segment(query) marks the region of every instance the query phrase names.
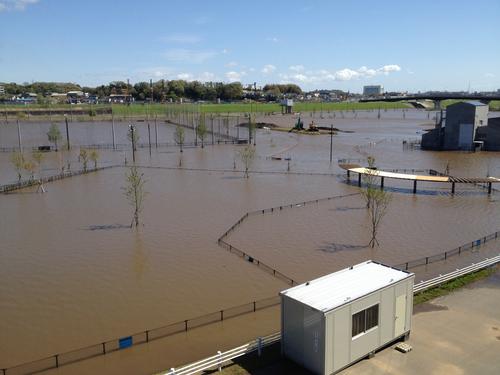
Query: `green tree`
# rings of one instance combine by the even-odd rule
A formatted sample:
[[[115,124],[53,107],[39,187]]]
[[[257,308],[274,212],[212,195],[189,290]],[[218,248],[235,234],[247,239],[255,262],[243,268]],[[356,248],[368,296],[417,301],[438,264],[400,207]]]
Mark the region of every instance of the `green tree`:
[[[174,136],[175,142],[179,145],[181,154],[183,151],[183,147],[185,139],[185,133],[184,129],[180,126],[177,126],[175,132]]]
[[[199,124],[197,128],[197,135],[201,142],[201,148],[204,148],[204,142],[207,135],[207,130],[205,118],[204,114],[201,114],[199,120]]]
[[[244,166],[245,170],[244,176],[249,179],[249,169],[253,163],[255,156],[255,149],[252,145],[247,145],[239,152],[239,156]]]
[[[16,153],[11,154],[11,161],[15,169],[18,176],[18,182],[20,182],[22,178],[22,172],[24,168],[25,161],[24,156],[23,154],[19,152],[14,152]]]
[[[53,123],[47,133],[48,138],[49,142],[54,143],[56,150],[57,152],[58,150],[58,143],[61,139],[62,138],[61,133],[57,125]]]
[[[144,177],[143,173],[139,173],[137,168],[134,164],[125,174],[126,182],[125,186],[122,188],[127,199],[129,203],[133,208],[133,219],[131,223],[131,227],[135,224],[136,228],[139,224],[139,216],[143,209],[144,200],[147,194],[144,188],[146,181]]]

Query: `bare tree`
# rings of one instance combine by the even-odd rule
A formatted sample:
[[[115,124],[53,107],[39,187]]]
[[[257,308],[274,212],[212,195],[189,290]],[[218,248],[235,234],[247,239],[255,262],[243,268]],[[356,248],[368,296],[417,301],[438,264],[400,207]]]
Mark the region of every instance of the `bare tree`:
[[[379,245],[377,238],[378,230],[381,222],[386,213],[392,198],[390,194],[385,191],[372,188],[371,194],[371,202],[368,208],[370,220],[371,228],[371,239],[368,245],[373,248]]]
[[[27,171],[29,173],[30,177],[30,181],[34,181],[34,176],[36,169],[36,164],[31,160],[25,160],[23,164],[23,169]]]
[[[201,114],[199,118],[199,123],[197,129],[197,135],[201,142],[201,148],[204,148],[204,141],[207,135],[207,129],[206,125],[205,118],[204,114]]]
[[[245,170],[245,177],[249,179],[249,169],[251,166],[254,160],[255,156],[255,148],[250,145],[246,145],[239,153],[239,156],[244,166]]]
[[[143,205],[147,192],[143,189],[146,182],[144,178],[144,174],[139,172],[136,166],[134,165],[127,171],[125,175],[126,181],[126,185],[122,188],[127,199],[129,203],[133,208],[133,219],[131,223],[131,227],[135,224],[136,228],[139,224],[139,216],[143,209]]]
[[[93,149],[95,150],[90,151],[89,158],[94,164],[94,169],[97,169],[97,163],[99,159],[100,156],[97,150]]]
[[[43,180],[42,171],[43,153],[39,151],[33,151],[32,156],[33,162],[35,166],[38,170],[38,187],[37,192],[42,191],[40,192],[45,193],[45,189],[43,185]]]
[[[87,172],[88,163],[89,155],[88,151],[85,149],[80,149],[79,156],[79,158],[83,165],[83,171],[86,172]]]
[[[378,230],[381,222],[386,213],[392,197],[390,194],[375,185],[375,181],[378,176],[377,170],[375,166],[375,158],[371,156],[367,156],[367,164],[368,162],[367,172],[363,177],[366,185],[366,189],[362,190],[361,193],[366,203],[370,219],[371,233],[371,239],[368,245],[373,248],[379,245],[377,238]]]
[[[361,195],[365,200],[367,208],[370,208],[373,198],[374,194],[371,194],[377,189],[375,186],[375,181],[377,176],[375,164],[375,158],[371,156],[367,156],[367,161],[368,165],[367,169],[367,173],[363,175],[363,179],[366,186],[366,190],[362,190]]]
[[[25,159],[23,154],[19,152],[16,152],[11,155],[11,161],[15,169],[18,176],[18,182],[20,182],[22,178],[22,172],[24,168]]]
[[[54,143],[56,151],[58,151],[58,143],[62,138],[61,133],[57,125],[53,123],[49,129],[48,133],[47,131],[47,135],[49,142],[50,142]]]

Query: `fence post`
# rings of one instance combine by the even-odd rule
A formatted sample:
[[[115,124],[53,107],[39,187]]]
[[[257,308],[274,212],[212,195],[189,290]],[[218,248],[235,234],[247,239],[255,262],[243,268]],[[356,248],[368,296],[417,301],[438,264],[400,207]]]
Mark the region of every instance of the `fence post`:
[[[444,258],[446,261],[447,257],[447,252],[444,252]]]
[[[223,310],[220,310],[220,320],[223,321]]]
[[[219,356],[219,360],[218,371],[221,372],[222,368],[222,355],[221,351],[218,351],[217,353]]]
[[[146,335],[146,342],[149,342],[149,331],[147,330],[145,331]]]
[[[253,305],[253,312],[256,312],[256,303],[254,300]]]
[[[426,259],[426,266],[428,263],[428,257],[424,258]]]
[[[406,262],[405,266],[405,270],[408,270],[408,262]]]
[[[106,354],[105,342],[102,343],[103,354]]]
[[[187,332],[188,328],[188,320],[185,320],[185,332]]]
[[[60,367],[59,366],[59,361],[57,353],[54,357],[55,357],[56,364],[56,368]]]
[[[262,337],[258,337],[257,339],[257,343],[258,355],[260,357],[262,353]]]

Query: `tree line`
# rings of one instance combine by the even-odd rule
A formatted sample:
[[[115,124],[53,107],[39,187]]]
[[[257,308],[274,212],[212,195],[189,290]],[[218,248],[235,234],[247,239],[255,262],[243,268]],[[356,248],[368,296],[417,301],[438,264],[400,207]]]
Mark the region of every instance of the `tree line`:
[[[162,80],[153,82],[151,91],[150,82],[140,82],[132,84],[122,81],[113,81],[108,84],[95,87],[81,86],[74,83],[42,82],[26,83],[22,84],[10,83],[3,84],[5,92],[4,98],[29,93],[36,93],[40,98],[48,96],[53,93],[65,93],[69,91],[82,91],[103,98],[113,94],[122,95],[130,95],[137,101],[154,100],[155,102],[176,101],[182,98],[194,101],[214,101],[218,99],[225,101],[239,100],[246,97],[255,99],[256,91],[251,84],[244,89],[241,83],[206,82],[177,80]],[[266,97],[276,98],[288,94],[302,94],[301,88],[294,84],[267,84],[262,90]]]

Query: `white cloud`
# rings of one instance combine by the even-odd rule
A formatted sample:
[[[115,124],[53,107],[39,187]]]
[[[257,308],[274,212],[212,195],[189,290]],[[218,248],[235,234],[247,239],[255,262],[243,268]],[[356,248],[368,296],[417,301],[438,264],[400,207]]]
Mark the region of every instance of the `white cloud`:
[[[232,61],[227,63],[226,62],[225,67],[234,67],[238,65],[238,63],[234,61]]]
[[[401,68],[397,65],[386,65],[382,67],[376,70],[380,72],[381,72],[387,75],[388,73],[393,72],[397,72],[401,70]]]
[[[184,49],[171,49],[164,53],[164,57],[168,60],[178,62],[194,63],[199,64],[204,62],[216,56],[218,54],[213,51],[204,51]]]
[[[193,80],[193,75],[190,73],[180,73],[176,75],[177,79],[189,81]]]
[[[266,40],[274,43],[276,43],[280,40],[276,37],[267,37]]]
[[[488,78],[492,78],[496,77],[495,74],[491,73],[486,73],[485,72],[484,77]]]
[[[289,70],[296,71],[296,72],[300,72],[304,70],[305,69],[303,65],[293,65],[289,67]]]
[[[177,33],[173,33],[175,34],[172,34],[162,38],[163,41],[171,43],[188,44],[193,44],[197,43],[201,41],[201,39],[199,36],[191,34]]]
[[[0,0],[0,12],[3,11],[15,10],[19,11],[23,11],[29,6],[35,4],[39,2],[39,0]]]
[[[228,54],[229,52],[229,50],[224,48],[222,51],[222,54]]]
[[[242,72],[230,71],[225,73],[226,79],[230,82],[234,82],[241,81],[242,77],[246,75],[246,72]]]
[[[363,66],[357,69],[346,68],[335,71],[331,71],[324,69],[314,71],[310,70],[306,71],[302,65],[288,67],[294,74],[279,74],[283,82],[293,82],[305,84],[322,84],[334,81],[347,81],[371,78],[378,75],[387,75],[391,73],[400,71],[402,69],[397,65],[386,65],[376,69],[370,68]]]
[[[272,74],[276,69],[276,67],[274,65],[268,64],[264,66],[261,71],[262,73],[267,75],[268,74]]]

